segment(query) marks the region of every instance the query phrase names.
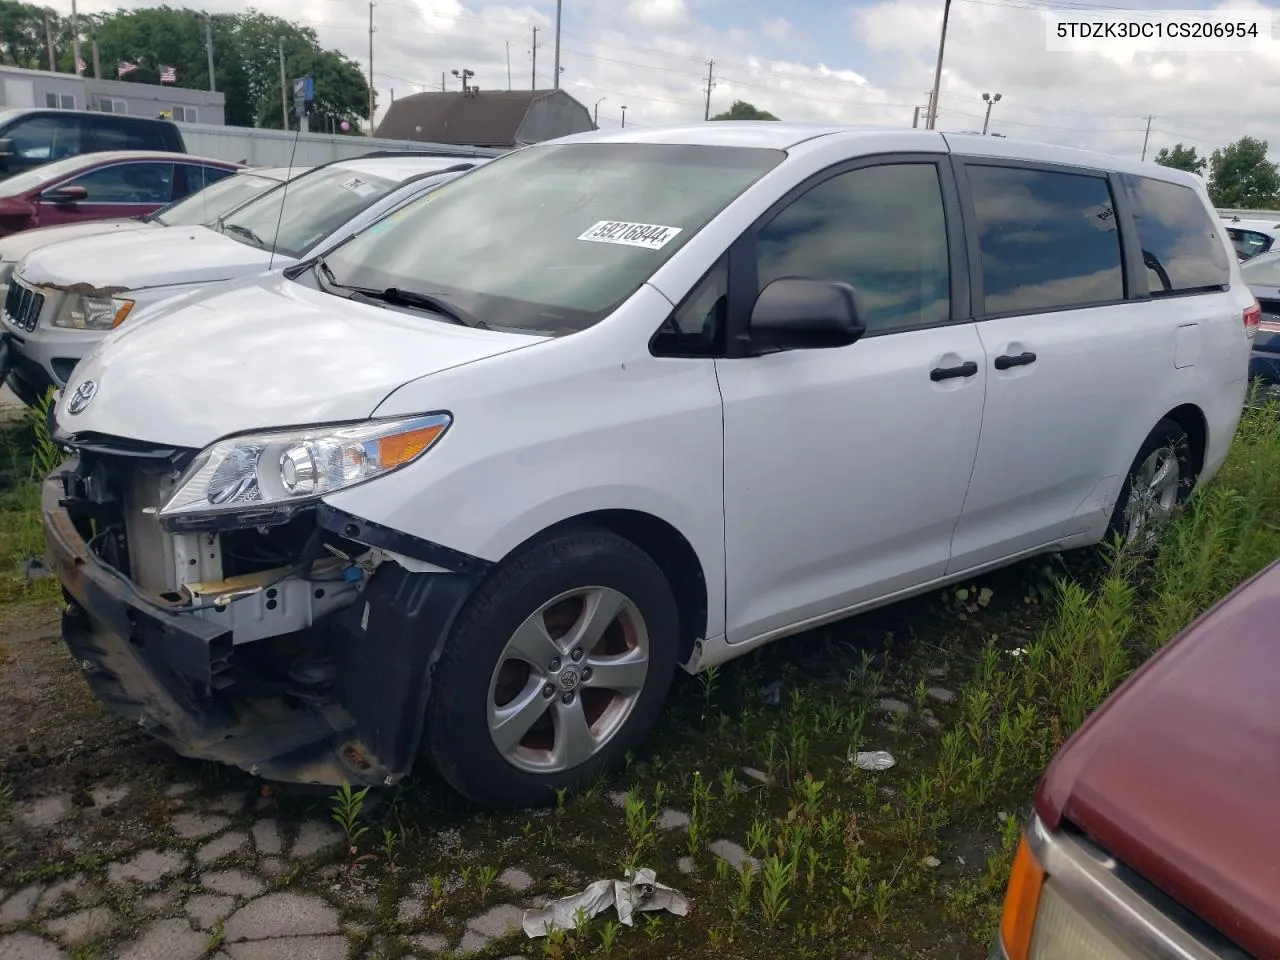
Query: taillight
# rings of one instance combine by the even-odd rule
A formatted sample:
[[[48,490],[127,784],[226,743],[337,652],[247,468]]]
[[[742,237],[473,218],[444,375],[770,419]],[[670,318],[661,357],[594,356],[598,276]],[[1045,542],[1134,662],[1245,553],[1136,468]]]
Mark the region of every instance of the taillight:
[[[1251,338],[1255,337],[1261,322],[1261,310],[1259,305],[1255,302],[1253,305],[1243,311],[1243,321],[1246,337]]]

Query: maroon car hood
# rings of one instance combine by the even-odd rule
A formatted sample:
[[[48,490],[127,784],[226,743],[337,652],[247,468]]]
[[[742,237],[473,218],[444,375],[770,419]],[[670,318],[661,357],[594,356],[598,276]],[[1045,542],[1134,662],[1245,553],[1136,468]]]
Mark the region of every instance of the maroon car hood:
[[[1260,957],[1280,957],[1280,833],[1277,810],[1280,799],[1280,565],[1267,568],[1204,615],[1136,673],[1068,741],[1048,769],[1036,795],[1036,811],[1051,829],[1064,819],[1076,825],[1112,854],[1249,952]]]

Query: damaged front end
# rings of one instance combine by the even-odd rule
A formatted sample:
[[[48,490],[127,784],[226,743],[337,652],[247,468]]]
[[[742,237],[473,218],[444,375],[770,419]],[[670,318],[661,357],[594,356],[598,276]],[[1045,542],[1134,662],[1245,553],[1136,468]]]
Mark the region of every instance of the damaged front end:
[[[408,773],[417,752],[433,666],[454,617],[485,565],[480,561],[411,539],[318,502],[239,526],[228,516],[202,530],[196,522],[166,529],[158,512],[198,453],[96,436],[58,437],[75,455],[43,484],[42,511],[48,552],[69,604],[63,616],[63,638],[99,699],[184,756],[229,763],[266,779],[331,785],[345,782],[391,785]]]

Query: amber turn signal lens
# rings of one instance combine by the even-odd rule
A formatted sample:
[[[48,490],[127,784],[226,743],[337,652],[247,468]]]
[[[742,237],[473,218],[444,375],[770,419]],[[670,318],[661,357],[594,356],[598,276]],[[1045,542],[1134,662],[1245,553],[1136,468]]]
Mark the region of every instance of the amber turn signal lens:
[[[1028,960],[1039,899],[1045,876],[1043,870],[1034,857],[1024,834],[1020,840],[1013,866],[1004,902],[1001,926],[1001,937],[1005,951],[1010,960]]]
[[[125,303],[118,311],[115,316],[112,324],[113,328],[118,327],[127,317],[135,304],[131,301]]]
[[[433,425],[385,437],[377,441],[381,466],[386,470],[409,462],[429,448],[445,429],[444,425]]]

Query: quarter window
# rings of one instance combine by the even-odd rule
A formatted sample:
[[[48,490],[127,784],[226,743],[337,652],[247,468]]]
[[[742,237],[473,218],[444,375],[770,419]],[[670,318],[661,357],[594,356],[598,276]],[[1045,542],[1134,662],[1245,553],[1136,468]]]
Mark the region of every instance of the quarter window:
[[[1147,276],[1149,290],[1152,296],[1219,290],[1228,285],[1230,276],[1226,250],[1213,221],[1196,191],[1187,186],[1140,176],[1123,175],[1122,184],[1132,209]]]
[[[976,215],[985,315],[999,315],[1072,308],[1124,299],[1124,281],[1120,243],[1113,201],[1107,181],[1104,177],[1018,167],[971,165],[966,168]]]
[[[950,284],[945,215],[937,167],[930,163],[904,163],[861,168],[832,177],[813,187],[782,210],[756,236],[759,290],[779,278],[801,278],[848,282],[858,290],[868,332],[905,330],[946,321],[950,315]]]
[[[718,261],[657,332],[652,341],[652,352],[658,356],[693,356],[702,357],[719,355],[723,349],[728,292],[728,258],[726,254]]]
[[[96,169],[70,181],[65,185],[84,186],[88,192],[85,203],[118,203],[160,205],[168,203],[172,195],[173,165],[168,163],[125,163]]]
[[[1273,240],[1267,235],[1257,231],[1232,228],[1228,228],[1228,235],[1235,249],[1240,256],[1247,259],[1269,251]]]

